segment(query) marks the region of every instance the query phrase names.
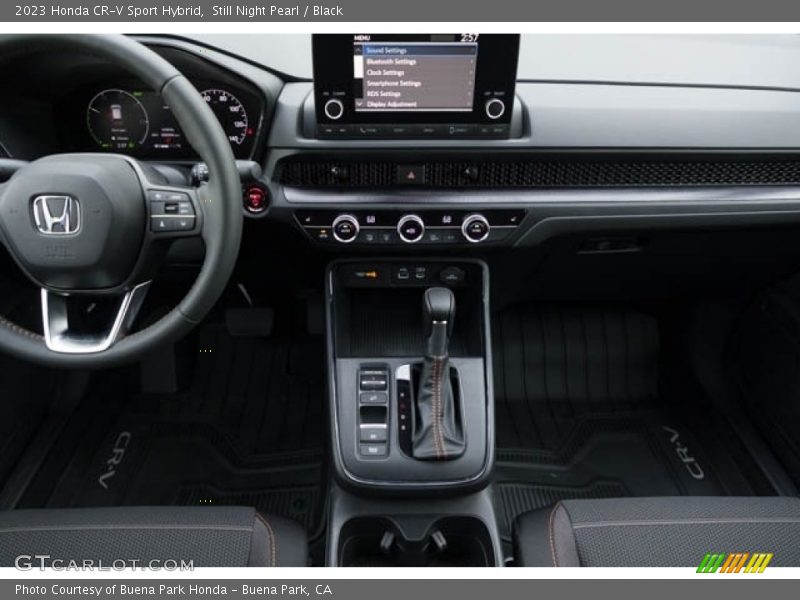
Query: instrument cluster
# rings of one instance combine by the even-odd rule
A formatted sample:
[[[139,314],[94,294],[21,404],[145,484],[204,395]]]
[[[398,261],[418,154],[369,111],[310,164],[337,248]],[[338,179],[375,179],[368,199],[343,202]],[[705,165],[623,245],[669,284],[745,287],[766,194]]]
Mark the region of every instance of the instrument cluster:
[[[127,154],[138,158],[171,160],[194,159],[196,155],[171,110],[159,94],[130,82],[114,85],[86,86],[73,92],[65,101],[62,110],[71,113],[68,122],[72,125],[63,133],[72,150],[91,152],[104,151]],[[244,89],[233,90],[210,82],[204,86],[195,81],[199,93],[219,120],[237,159],[251,159],[260,132],[263,110],[262,103],[256,94]]]

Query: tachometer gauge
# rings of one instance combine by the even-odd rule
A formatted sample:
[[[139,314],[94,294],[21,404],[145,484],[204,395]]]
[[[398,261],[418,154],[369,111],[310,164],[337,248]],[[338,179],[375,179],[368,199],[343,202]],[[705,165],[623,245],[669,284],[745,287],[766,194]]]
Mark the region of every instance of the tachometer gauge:
[[[228,91],[220,89],[209,89],[201,92],[202,97],[208,104],[220,122],[231,144],[241,145],[252,132],[248,123],[248,117],[244,107],[240,101]]]
[[[90,133],[98,145],[104,149],[121,151],[134,149],[145,142],[149,131],[149,121],[147,112],[141,102],[132,93],[118,89],[107,89],[99,93],[91,100],[87,109],[87,125]]]

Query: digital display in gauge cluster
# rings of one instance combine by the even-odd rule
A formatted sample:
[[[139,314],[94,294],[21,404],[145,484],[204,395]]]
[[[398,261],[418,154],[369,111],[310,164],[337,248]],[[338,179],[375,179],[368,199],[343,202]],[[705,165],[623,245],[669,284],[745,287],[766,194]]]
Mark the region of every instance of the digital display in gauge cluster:
[[[125,153],[140,157],[169,158],[187,158],[195,155],[174,115],[159,94],[152,91],[113,87],[94,92],[85,107],[85,127],[93,150]],[[210,87],[199,92],[219,121],[237,158],[249,158],[257,135],[258,113],[251,116],[245,102],[235,93],[226,89]]]

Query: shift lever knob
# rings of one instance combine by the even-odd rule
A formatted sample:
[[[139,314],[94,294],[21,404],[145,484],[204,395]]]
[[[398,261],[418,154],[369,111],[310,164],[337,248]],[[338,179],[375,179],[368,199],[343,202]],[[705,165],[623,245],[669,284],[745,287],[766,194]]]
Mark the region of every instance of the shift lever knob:
[[[447,324],[447,330],[448,336],[452,332],[455,314],[455,300],[454,295],[450,289],[442,287],[435,287],[426,289],[423,300],[423,319],[425,327],[425,336],[430,336],[433,329],[434,322],[441,322]]]
[[[450,289],[439,287],[426,289],[423,299],[423,318],[427,340],[427,355],[438,357],[447,356],[449,338],[453,330],[455,311],[455,297]]]

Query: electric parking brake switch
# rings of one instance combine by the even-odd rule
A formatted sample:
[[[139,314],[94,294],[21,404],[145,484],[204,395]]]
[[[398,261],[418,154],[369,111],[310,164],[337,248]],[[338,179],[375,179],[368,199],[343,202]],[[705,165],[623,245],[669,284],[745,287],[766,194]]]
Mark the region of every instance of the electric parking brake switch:
[[[359,376],[359,385],[361,390],[366,391],[386,391],[388,388],[388,374],[386,370],[361,370]]]

